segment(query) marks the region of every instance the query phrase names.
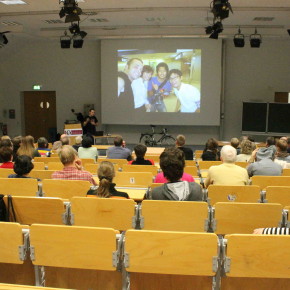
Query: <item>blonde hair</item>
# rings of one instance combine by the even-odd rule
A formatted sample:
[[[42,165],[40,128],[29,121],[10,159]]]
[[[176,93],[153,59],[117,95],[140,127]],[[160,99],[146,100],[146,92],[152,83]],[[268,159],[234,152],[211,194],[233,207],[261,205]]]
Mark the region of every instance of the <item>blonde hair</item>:
[[[96,192],[97,196],[101,197],[106,198],[110,197],[110,193],[109,189],[113,179],[115,176],[115,172],[114,167],[112,163],[108,161],[104,161],[100,163],[98,170],[99,186]]]
[[[29,136],[26,136],[21,139],[21,143],[19,149],[17,151],[17,155],[26,155],[32,158],[33,160],[35,148],[34,145],[34,139],[31,135],[27,135]]]

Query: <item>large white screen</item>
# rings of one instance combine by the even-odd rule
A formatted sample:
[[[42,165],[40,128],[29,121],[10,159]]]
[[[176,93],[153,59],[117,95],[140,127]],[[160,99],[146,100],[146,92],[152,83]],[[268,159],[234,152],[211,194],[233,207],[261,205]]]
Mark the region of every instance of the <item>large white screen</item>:
[[[212,39],[194,40],[181,39],[177,40],[165,39],[161,40],[151,39],[144,40],[103,40],[101,44],[101,74],[102,110],[101,115],[103,124],[127,124],[142,125],[146,124],[167,125],[195,125],[218,126],[220,121],[221,64],[221,41]],[[146,84],[145,97],[140,101],[138,88]],[[145,74],[145,67],[154,69],[150,74]],[[159,96],[162,91],[161,107]],[[180,70],[182,77],[177,74]],[[154,79],[159,85],[154,84]],[[189,91],[194,91],[190,95]],[[161,81],[164,76],[164,82]]]

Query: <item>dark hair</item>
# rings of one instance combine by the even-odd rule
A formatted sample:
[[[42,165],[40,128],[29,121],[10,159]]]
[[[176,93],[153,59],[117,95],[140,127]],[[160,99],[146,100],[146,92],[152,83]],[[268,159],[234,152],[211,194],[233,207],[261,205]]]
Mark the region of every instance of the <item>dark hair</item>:
[[[0,150],[0,157],[1,157],[3,162],[7,162],[11,161],[11,157],[13,156],[13,151],[11,147],[3,146],[5,147],[1,147]]]
[[[37,141],[39,149],[40,148],[48,148],[48,142],[46,138],[44,137],[40,137]]]
[[[148,65],[144,65],[142,71],[141,75],[142,77],[143,73],[148,72],[148,73],[152,73],[152,75],[154,71],[152,67]]]
[[[82,142],[82,146],[83,148],[87,148],[92,147],[93,142],[91,137],[86,135],[85,137],[84,135]]]
[[[164,150],[160,156],[160,166],[163,172],[165,178],[166,178],[171,182],[176,182],[182,178],[185,165],[185,159],[183,151],[175,147],[169,147]]]
[[[30,173],[30,172],[34,167],[33,163],[32,162],[32,158],[26,155],[19,155],[21,156],[17,156],[17,157],[14,164],[14,171],[16,174],[21,176],[26,174]]]
[[[207,141],[206,146],[205,144],[205,148],[203,152],[204,153],[208,150],[209,150],[215,153],[216,155],[218,151],[218,143],[216,139],[214,138],[209,138]]]
[[[11,147],[12,149],[13,145],[13,144],[11,140],[9,139],[4,139],[0,141],[0,148],[3,147]]]
[[[266,143],[268,146],[275,145],[275,138],[273,137],[269,137],[266,139]]]
[[[171,69],[169,72],[168,77],[172,76],[170,75],[172,74],[176,74],[180,76],[181,77],[182,76],[182,72],[178,69]]]
[[[167,77],[168,77],[169,69],[167,64],[163,62],[162,62],[158,64],[156,68],[156,72],[158,73],[158,72],[160,68],[160,67],[164,67],[167,73]]]
[[[253,136],[251,135],[249,135],[248,138],[248,140],[252,141],[250,142],[255,142],[255,140]]]
[[[145,155],[147,151],[147,147],[145,145],[141,144],[137,144],[134,148],[134,152],[135,152],[137,158],[144,158]]]
[[[114,138],[114,145],[118,147],[120,147],[122,144],[123,140],[122,136],[118,135]]]

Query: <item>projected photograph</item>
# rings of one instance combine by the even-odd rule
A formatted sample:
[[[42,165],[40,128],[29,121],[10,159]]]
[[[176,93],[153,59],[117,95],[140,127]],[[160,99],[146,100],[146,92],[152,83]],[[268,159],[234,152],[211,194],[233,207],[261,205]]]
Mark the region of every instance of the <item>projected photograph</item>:
[[[133,109],[136,112],[166,112],[197,113],[201,111],[201,97],[200,93],[201,85],[201,49],[178,49],[166,52],[163,50],[147,50],[128,49],[124,50],[118,50],[118,91],[113,105],[118,106],[126,106]]]

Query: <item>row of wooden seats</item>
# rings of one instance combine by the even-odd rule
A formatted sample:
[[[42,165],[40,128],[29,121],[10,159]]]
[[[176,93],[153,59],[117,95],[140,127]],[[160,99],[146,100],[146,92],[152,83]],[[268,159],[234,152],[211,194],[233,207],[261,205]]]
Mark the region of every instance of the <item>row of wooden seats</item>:
[[[1,282],[10,283],[34,284],[40,286],[84,289],[192,289],[193,285],[200,289],[288,289],[290,274],[287,257],[290,253],[289,243],[290,236],[234,235],[228,235],[223,239],[218,239],[216,235],[211,233],[200,233],[128,230],[124,236],[109,228],[72,227],[48,225],[33,225],[27,229],[23,229],[18,223],[0,223],[1,242],[0,253]],[[27,254],[30,249],[30,258]],[[221,276],[224,271],[225,275]]]
[[[217,203],[212,207],[208,207],[207,202],[191,202],[157,201],[147,200],[143,201],[141,205],[138,205],[132,200],[89,198],[73,197],[70,203],[58,198],[13,197],[13,202],[16,215],[16,220],[22,224],[30,225],[34,223],[53,224],[59,225],[64,224],[78,226],[103,227],[109,227],[119,230],[137,229],[150,230],[201,232],[213,231],[217,234],[224,234],[241,233],[245,234],[252,233],[255,228],[264,227],[275,227],[280,225],[285,226],[290,225],[288,213],[290,206],[284,208],[279,204],[227,203]],[[6,196],[4,200],[7,205]]]

